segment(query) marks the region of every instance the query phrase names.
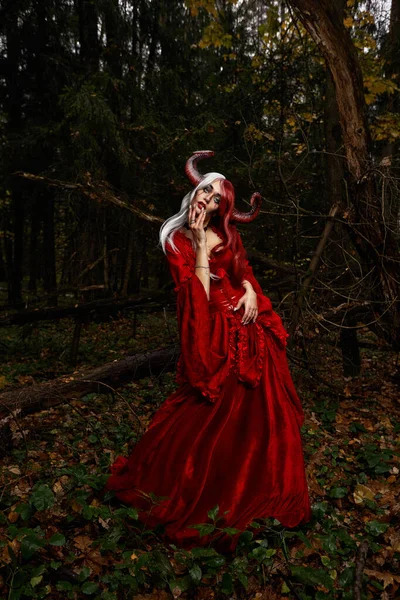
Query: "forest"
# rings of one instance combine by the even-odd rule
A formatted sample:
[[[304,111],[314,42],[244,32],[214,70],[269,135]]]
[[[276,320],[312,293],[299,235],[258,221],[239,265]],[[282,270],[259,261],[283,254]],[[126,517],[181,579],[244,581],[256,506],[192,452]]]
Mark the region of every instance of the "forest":
[[[0,0],[0,353],[0,597],[8,600],[84,598],[107,600],[230,599],[267,600],[396,600],[400,591],[400,0]],[[176,213],[189,187],[184,166],[194,151],[209,149],[216,155],[198,168],[223,173],[235,185],[237,209],[248,212],[251,194],[262,194],[261,214],[250,225],[237,225],[255,275],[289,333],[287,352],[290,369],[305,412],[302,438],[312,509],[312,521],[290,530],[275,519],[259,519],[241,533],[235,552],[225,555],[210,544],[188,550],[163,542],[162,530],[146,528],[134,507],[119,503],[104,487],[115,457],[129,454],[166,398],[175,390],[179,338],[173,282],[158,240],[163,220]],[[196,525],[200,537],[222,529],[219,506],[210,505],[207,522]]]

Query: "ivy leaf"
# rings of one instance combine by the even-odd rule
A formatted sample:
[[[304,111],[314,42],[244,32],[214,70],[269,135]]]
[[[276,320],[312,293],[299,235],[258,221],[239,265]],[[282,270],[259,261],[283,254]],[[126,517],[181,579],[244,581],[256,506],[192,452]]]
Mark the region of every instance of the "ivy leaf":
[[[55,533],[48,541],[50,545],[57,546],[61,546],[65,544],[66,543],[66,539],[64,535],[60,533]]]
[[[73,586],[71,582],[62,580],[63,581],[58,581],[56,584],[56,589],[59,591],[71,591],[73,588]]]
[[[199,531],[200,537],[211,534],[215,530],[215,526],[212,524],[199,524],[197,525],[190,526],[190,527]]]
[[[218,514],[219,510],[219,506],[217,505],[214,507],[207,513],[209,518],[214,521],[216,518]]]
[[[222,531],[226,533],[229,535],[234,535],[238,533],[240,533],[241,530],[234,528],[228,528],[230,527],[222,529],[224,530]]]
[[[189,571],[190,576],[192,579],[196,584],[200,583],[202,576],[202,572],[201,568],[197,565],[194,565]]]
[[[326,502],[318,502],[320,503],[315,503],[312,507],[312,512],[314,517],[318,520],[319,520],[324,517],[327,511],[328,507],[328,503]]]
[[[239,544],[240,546],[244,546],[248,544],[253,538],[253,533],[250,531],[245,531],[240,535],[239,540]]]
[[[92,582],[85,582],[82,586],[82,592],[86,595],[91,595],[97,592],[98,590],[98,586],[96,583]]]
[[[212,557],[218,556],[217,552],[212,548],[203,548],[199,547],[201,548],[193,548],[191,551],[192,555],[196,558],[202,558],[206,560]]]
[[[168,559],[166,555],[161,552],[157,551],[153,551],[153,556],[161,574],[166,576],[174,573],[172,566]]]
[[[218,555],[214,557],[207,561],[207,566],[214,568],[218,568],[224,565],[225,565],[226,561],[224,557],[222,555]]]
[[[38,484],[34,486],[33,491],[30,498],[30,503],[39,511],[45,510],[50,508],[54,505],[55,499],[54,494],[50,488],[47,484]]]
[[[327,572],[319,569],[315,569],[310,567],[300,567],[292,566],[291,571],[293,576],[304,584],[313,586],[318,585],[322,585],[326,588],[330,590],[333,588],[333,581]]]
[[[45,544],[45,539],[41,538],[34,534],[29,535],[25,536],[21,543],[21,553],[23,558],[27,560],[31,558],[35,553],[38,549],[42,548]]]
[[[91,571],[88,567],[84,566],[79,574],[79,580],[80,582],[84,582],[90,575]]]
[[[385,523],[382,523],[374,520],[367,523],[365,527],[366,531],[371,535],[375,537],[377,537],[388,530],[389,524]]]
[[[40,576],[34,577],[31,578],[30,583],[33,588],[37,585],[42,581],[43,577],[41,574]]]
[[[19,514],[23,520],[28,520],[32,514],[32,508],[29,504],[25,503],[21,503],[16,507],[15,512]]]
[[[221,589],[223,593],[227,595],[231,595],[233,592],[233,583],[232,576],[228,573],[224,573],[222,578]]]
[[[332,498],[340,499],[346,496],[348,492],[348,490],[347,488],[339,487],[335,487],[330,490],[329,495]]]

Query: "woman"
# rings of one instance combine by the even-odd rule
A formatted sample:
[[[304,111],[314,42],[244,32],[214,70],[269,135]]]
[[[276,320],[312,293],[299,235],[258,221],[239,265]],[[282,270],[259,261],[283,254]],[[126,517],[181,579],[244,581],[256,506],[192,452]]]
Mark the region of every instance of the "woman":
[[[217,172],[202,176],[197,170],[197,161],[214,154],[208,150],[194,153],[187,163],[186,173],[195,187],[183,200],[180,212],[166,221],[160,230],[160,242],[167,257],[176,288],[181,350],[177,376],[180,387],[163,403],[129,459],[117,459],[107,485],[123,502],[139,508],[141,517],[150,528],[163,523],[167,540],[187,548],[209,542],[210,536],[200,537],[193,525],[208,522],[207,512],[217,504],[221,518],[217,526],[244,530],[254,518],[274,517],[289,528],[310,519],[310,507],[305,477],[299,428],[303,421],[303,412],[288,369],[285,352],[287,335],[278,316],[272,310],[270,300],[264,296],[247,260],[235,222],[250,222],[258,215],[261,200],[259,194],[253,194],[250,213],[239,213],[234,207],[233,185]],[[234,549],[237,539],[226,536],[218,541],[226,548]],[[155,504],[153,494],[160,498]]]

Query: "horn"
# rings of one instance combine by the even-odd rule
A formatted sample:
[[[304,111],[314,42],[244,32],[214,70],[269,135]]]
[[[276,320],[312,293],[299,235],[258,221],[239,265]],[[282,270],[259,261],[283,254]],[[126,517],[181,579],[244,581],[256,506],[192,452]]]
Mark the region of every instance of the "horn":
[[[229,222],[248,223],[252,222],[258,215],[261,207],[262,200],[260,193],[256,192],[251,196],[250,202],[251,206],[250,211],[246,213],[238,211],[236,208],[233,209],[231,217]]]
[[[214,156],[214,151],[205,150],[203,151],[198,151],[194,152],[192,156],[187,160],[185,167],[185,171],[187,176],[193,185],[197,186],[204,177],[197,169],[197,161]]]

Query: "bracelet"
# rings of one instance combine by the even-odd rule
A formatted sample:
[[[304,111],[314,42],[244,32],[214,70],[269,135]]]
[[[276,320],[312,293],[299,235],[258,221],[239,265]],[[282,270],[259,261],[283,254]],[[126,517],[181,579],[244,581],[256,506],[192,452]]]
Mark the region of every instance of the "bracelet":
[[[209,267],[203,266],[195,266],[195,269],[200,268],[209,269]]]

